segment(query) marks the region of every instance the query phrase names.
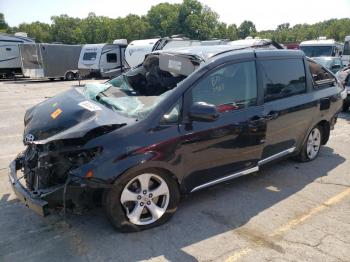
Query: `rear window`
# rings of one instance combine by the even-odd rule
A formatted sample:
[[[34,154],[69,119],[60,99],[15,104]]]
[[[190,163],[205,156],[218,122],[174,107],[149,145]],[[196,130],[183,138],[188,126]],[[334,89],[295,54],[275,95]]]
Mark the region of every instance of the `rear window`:
[[[304,63],[302,59],[282,59],[278,60],[264,60],[260,62],[261,68],[264,81],[264,101],[266,102],[291,96],[299,94],[306,92],[306,81],[305,74]]]
[[[85,54],[84,52],[83,60],[88,61],[94,61],[96,59],[97,53],[95,52],[86,52]]]

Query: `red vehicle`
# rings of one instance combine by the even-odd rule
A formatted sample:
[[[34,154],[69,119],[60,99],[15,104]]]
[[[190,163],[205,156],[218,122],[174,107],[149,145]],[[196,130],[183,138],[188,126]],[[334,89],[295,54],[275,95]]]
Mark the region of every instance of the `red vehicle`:
[[[286,48],[287,49],[293,49],[298,50],[299,48],[299,43],[285,43],[283,44]]]

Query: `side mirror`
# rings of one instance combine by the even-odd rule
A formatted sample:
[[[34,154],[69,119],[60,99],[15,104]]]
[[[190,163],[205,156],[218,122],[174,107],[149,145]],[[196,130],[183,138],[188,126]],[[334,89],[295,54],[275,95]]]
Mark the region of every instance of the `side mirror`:
[[[204,103],[206,102],[195,102],[191,107],[189,113],[189,118],[192,120],[204,122],[211,122],[216,120],[219,116],[218,112],[215,105]]]

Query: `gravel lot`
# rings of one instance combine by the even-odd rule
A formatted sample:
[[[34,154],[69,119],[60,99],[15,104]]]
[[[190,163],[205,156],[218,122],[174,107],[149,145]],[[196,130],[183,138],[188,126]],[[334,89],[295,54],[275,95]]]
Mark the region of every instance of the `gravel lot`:
[[[101,209],[94,209],[80,216],[69,214],[65,222],[58,214],[44,218],[37,215],[17,201],[10,188],[7,175],[7,165],[22,148],[23,116],[27,108],[72,86],[77,85],[77,81],[67,82],[33,81],[23,80],[0,82],[0,252],[0,261],[137,261],[141,260],[164,261],[350,261],[350,113],[341,114],[328,143],[322,150],[318,159],[310,163],[301,164],[288,159],[265,168],[256,175],[250,175],[193,194],[182,198],[178,211],[170,222],[160,227],[139,233],[127,234],[118,233],[110,226]]]

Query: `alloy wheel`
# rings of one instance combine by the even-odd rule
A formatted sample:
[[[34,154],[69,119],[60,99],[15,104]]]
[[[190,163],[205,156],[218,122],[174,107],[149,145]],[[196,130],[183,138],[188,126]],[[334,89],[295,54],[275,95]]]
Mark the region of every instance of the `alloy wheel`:
[[[126,211],[126,214],[130,222],[136,225],[147,225],[156,221],[166,212],[169,202],[170,194],[168,186],[164,179],[157,175],[146,173],[134,177],[124,188],[121,194],[120,201]]]
[[[314,128],[310,133],[307,142],[307,146],[306,151],[308,158],[312,160],[313,159],[316,157],[320,149],[321,143],[321,134],[319,129],[318,128]]]

